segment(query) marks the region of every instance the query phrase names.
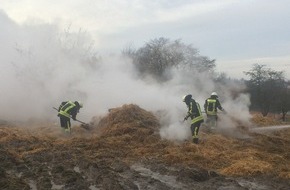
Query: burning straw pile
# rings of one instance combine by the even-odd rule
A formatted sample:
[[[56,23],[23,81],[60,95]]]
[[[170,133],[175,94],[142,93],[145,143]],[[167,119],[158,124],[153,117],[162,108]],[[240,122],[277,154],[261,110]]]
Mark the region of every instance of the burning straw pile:
[[[129,135],[133,138],[137,139],[147,137],[154,134],[157,134],[160,126],[159,122],[155,116],[152,113],[145,110],[136,105],[131,104],[129,105],[124,105],[118,108],[110,109],[109,114],[105,117],[101,119],[97,127],[100,131],[101,135],[105,137],[113,136],[117,137],[123,135]]]
[[[157,132],[160,126],[155,116],[151,113],[135,105],[125,105],[119,108],[111,109],[108,115],[101,120],[98,126],[101,130],[102,138],[106,138],[117,144],[124,142],[122,141],[130,142],[131,158],[155,159],[169,165],[197,166],[209,170],[215,170],[222,174],[229,176],[242,176],[265,175],[271,175],[284,178],[290,178],[290,142],[288,138],[290,134],[290,130],[278,132],[269,135],[249,134],[249,139],[240,140],[216,134],[211,134],[201,133],[203,140],[200,145],[195,145],[189,142],[179,143],[171,142],[160,138]]]

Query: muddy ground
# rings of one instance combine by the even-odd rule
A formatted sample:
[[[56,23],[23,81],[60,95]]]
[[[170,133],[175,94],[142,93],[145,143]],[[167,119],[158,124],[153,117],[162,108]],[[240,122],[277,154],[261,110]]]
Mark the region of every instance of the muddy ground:
[[[160,124],[157,118],[151,113],[135,105],[125,105],[119,108],[112,109],[106,117],[92,119],[90,131],[80,126],[73,126],[72,135],[63,135],[58,125],[49,122],[26,125],[14,125],[7,123],[2,123],[0,127],[0,189],[23,190],[30,189],[34,190],[49,189],[61,190],[132,189],[140,190],[155,189],[161,190],[178,189],[188,189],[247,190],[290,189],[290,130],[286,128],[269,134],[259,134],[245,130],[243,131],[250,138],[238,139],[214,133],[200,132],[203,139],[199,145],[192,144],[190,141],[176,142],[161,139],[159,135]]]

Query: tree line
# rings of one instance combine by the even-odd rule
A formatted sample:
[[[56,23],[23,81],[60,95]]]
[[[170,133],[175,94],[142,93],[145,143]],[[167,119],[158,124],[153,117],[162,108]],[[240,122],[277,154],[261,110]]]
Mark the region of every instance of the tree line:
[[[207,73],[210,78],[218,83],[233,81],[237,83],[237,79],[232,79],[228,77],[223,73],[217,73],[215,69],[216,65],[215,60],[199,54],[198,49],[194,48],[191,44],[186,44],[179,40],[169,40],[171,39],[160,37],[146,42],[143,46],[138,49],[135,49],[131,47],[127,47],[122,51],[123,55],[130,57],[132,59],[135,66],[140,77],[150,76],[158,82],[162,83],[171,79],[172,75],[170,72],[172,68],[192,70],[192,72]],[[245,75],[249,77],[249,80],[241,79],[238,82],[243,82],[246,86],[246,92],[250,94],[251,105],[250,108],[251,111],[259,111],[263,116],[267,116],[269,112],[282,113],[282,119],[285,120],[285,116],[290,109],[290,82],[285,77],[283,71],[276,71],[266,67],[266,65],[255,63],[249,71],[244,71]]]

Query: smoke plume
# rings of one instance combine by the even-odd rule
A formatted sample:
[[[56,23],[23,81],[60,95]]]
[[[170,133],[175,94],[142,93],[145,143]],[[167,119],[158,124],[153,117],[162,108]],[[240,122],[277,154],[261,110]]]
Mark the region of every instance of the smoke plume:
[[[162,84],[149,82],[139,78],[131,60],[120,55],[99,55],[94,47],[94,42],[89,33],[81,30],[77,31],[70,31],[69,27],[64,30],[54,23],[27,23],[23,25],[18,25],[2,12],[0,12],[1,33],[0,37],[1,63],[0,67],[1,77],[0,83],[1,91],[0,111],[1,119],[12,121],[26,121],[30,119],[57,120],[56,111],[51,107],[58,107],[62,101],[71,100],[83,101],[84,107],[76,117],[81,120],[89,122],[92,117],[106,114],[108,109],[126,104],[136,104],[145,109],[153,112],[160,117],[162,128],[160,132],[162,138],[178,140],[186,139],[190,134],[189,129],[190,123],[181,123],[188,109],[181,99],[183,95],[190,93],[197,102],[203,107],[204,102],[209,96],[212,91],[216,91],[224,108],[228,111],[228,115],[222,124],[225,128],[233,126],[237,120],[243,123],[249,122],[250,115],[248,110],[249,99],[246,94],[231,95],[233,89],[239,92],[240,86],[227,84],[217,86],[206,74],[194,73],[184,70],[172,70],[172,80]]]

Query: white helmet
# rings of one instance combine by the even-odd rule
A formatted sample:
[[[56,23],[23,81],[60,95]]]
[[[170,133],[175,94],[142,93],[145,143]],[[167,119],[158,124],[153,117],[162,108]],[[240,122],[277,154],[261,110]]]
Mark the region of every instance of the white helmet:
[[[83,107],[83,103],[79,101],[76,101],[79,105],[81,109]]]
[[[182,99],[184,103],[185,102],[187,101],[185,100],[192,98],[192,95],[190,94],[186,95],[184,95]]]
[[[212,92],[211,95],[212,96],[217,96],[218,97],[217,93],[216,92]]]

